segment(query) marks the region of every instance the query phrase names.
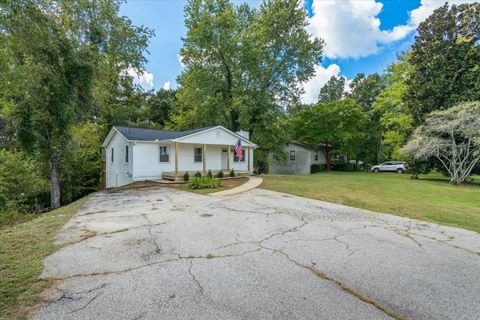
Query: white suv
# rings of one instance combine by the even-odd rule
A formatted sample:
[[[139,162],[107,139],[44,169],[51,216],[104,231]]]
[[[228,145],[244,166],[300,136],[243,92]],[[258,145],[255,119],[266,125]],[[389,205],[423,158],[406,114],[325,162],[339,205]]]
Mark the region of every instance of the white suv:
[[[371,169],[372,172],[377,172],[375,173],[382,172],[396,172],[400,174],[404,173],[406,170],[406,164],[405,162],[395,161],[389,161],[383,163],[379,165],[373,166]]]

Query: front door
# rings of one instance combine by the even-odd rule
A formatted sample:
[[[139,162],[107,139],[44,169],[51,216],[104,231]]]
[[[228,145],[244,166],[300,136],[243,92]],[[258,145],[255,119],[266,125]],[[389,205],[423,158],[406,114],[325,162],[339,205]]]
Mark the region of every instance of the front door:
[[[227,170],[228,164],[228,152],[226,148],[223,148],[221,154],[221,166],[222,170]]]

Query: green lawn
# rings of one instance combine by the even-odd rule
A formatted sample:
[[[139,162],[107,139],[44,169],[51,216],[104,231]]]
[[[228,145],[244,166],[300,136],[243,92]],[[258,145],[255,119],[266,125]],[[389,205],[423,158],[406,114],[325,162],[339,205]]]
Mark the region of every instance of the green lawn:
[[[460,227],[480,232],[480,186],[477,182],[473,184],[456,186],[451,184],[443,177],[439,175],[421,176],[419,180],[410,179],[408,174],[400,175],[392,173],[334,172],[323,172],[305,176],[265,176],[262,188],[283,192],[306,197],[382,212],[454,226]]]
[[[0,227],[0,319],[25,319],[30,308],[37,303],[39,293],[49,285],[49,281],[39,279],[43,266],[44,258],[58,249],[58,246],[54,245],[53,241],[56,234],[75,213],[87,198],[83,198],[69,205],[38,216],[30,220],[10,226]]]

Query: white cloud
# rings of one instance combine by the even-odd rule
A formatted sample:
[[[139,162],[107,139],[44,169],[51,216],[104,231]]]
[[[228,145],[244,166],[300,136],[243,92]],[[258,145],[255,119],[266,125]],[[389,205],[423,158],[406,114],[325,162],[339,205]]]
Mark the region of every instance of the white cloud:
[[[340,67],[336,64],[332,64],[325,68],[322,66],[315,66],[315,76],[308,81],[303,85],[304,91],[305,91],[301,98],[302,103],[309,104],[318,102],[318,97],[320,90],[328,81],[332,76],[340,76]],[[351,82],[346,78],[346,90],[349,90],[348,84]]]
[[[409,19],[406,24],[396,26],[389,30],[381,30],[381,21],[378,17],[383,7],[382,3],[377,0],[345,0],[341,1],[329,0],[314,0],[312,5],[313,15],[309,20],[310,24],[307,29],[312,36],[319,37],[326,41],[325,55],[330,58],[358,58],[377,53],[383,45],[404,39],[409,34],[437,8],[443,5],[446,1],[438,0],[422,0],[419,7],[409,12]],[[450,4],[471,3],[475,0],[449,0]]]
[[[134,84],[140,85],[142,87],[146,90],[151,90],[154,86],[154,81],[153,83],[154,78],[153,74],[145,70],[137,71],[137,70],[133,68],[129,68],[126,70],[126,74],[132,77],[133,79]]]
[[[310,24],[307,28],[311,35],[317,37],[324,39],[326,43],[325,50],[325,55],[330,58],[358,58],[370,55],[378,52],[380,44],[388,43],[402,39],[413,29],[409,26],[402,26],[396,27],[391,30],[380,30],[381,21],[378,16],[382,9],[383,4],[374,0],[365,0],[361,1],[351,0],[337,1],[329,0],[313,1],[312,7],[314,15],[309,20]]]
[[[432,0],[421,0],[420,6],[409,13],[410,17],[408,24],[417,28],[419,24],[425,20],[432,14],[434,10],[444,5],[446,1]],[[476,1],[472,0],[448,0],[449,4],[455,4],[472,3]]]
[[[166,81],[166,83],[165,81],[162,87],[162,89],[166,90],[170,90],[171,86],[171,82],[170,81]]]

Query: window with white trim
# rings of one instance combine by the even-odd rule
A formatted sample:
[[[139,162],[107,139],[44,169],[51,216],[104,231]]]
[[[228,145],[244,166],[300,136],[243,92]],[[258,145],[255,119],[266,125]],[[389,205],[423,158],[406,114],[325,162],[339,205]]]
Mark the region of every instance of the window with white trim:
[[[111,151],[111,161],[113,164],[114,160],[114,149],[112,146]]]
[[[203,160],[203,152],[202,148],[194,148],[194,162],[202,162]]]
[[[169,162],[169,158],[168,147],[166,146],[160,146],[159,149],[159,161],[162,162]]]
[[[235,152],[234,153],[233,161],[236,162],[245,162],[245,149],[242,148],[242,158],[243,159],[239,160]]]
[[[296,155],[295,150],[291,150],[290,153],[289,157],[290,161],[295,161],[296,159]]]
[[[319,157],[319,151],[316,151],[315,154],[314,160],[317,161],[318,161]]]
[[[128,163],[129,161],[129,147],[127,144],[125,147],[125,163]]]

